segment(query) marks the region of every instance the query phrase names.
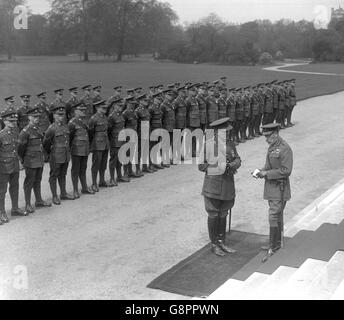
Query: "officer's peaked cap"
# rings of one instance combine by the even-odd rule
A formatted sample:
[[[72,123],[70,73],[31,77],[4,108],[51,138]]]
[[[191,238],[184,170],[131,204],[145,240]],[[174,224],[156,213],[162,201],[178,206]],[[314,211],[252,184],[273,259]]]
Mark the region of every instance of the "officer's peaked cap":
[[[210,124],[210,128],[219,129],[226,129],[230,130],[234,128],[229,124],[231,118],[227,117],[215,121]]]
[[[278,123],[269,123],[271,124],[267,124],[263,126],[262,125],[263,135],[270,135],[274,132],[279,131],[281,125]]]

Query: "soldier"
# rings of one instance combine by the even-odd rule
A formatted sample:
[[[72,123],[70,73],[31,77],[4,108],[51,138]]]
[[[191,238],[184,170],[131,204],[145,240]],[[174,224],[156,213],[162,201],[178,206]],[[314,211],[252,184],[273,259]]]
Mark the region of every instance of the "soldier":
[[[150,123],[151,131],[162,128],[162,114],[161,105],[162,101],[160,100],[161,94],[162,93],[158,92],[153,95],[153,104],[149,106],[149,110],[151,118],[150,119]],[[163,165],[158,163],[158,156],[156,153],[154,156],[154,161],[153,165],[151,162],[151,167],[155,167],[154,168],[159,170],[164,169]],[[160,139],[157,141],[150,141],[150,153],[151,155],[151,151],[154,146],[160,143]]]
[[[227,116],[227,88],[225,87],[221,87],[220,92],[220,96],[217,101],[218,107],[218,115],[219,119],[226,118]]]
[[[252,87],[252,88],[249,94],[250,100],[250,106],[249,125],[249,135],[248,139],[254,139],[252,138],[259,136],[254,132],[255,130],[255,126],[257,121],[258,123],[259,109],[259,99],[258,94],[255,87]]]
[[[54,104],[51,110],[54,115],[54,123],[50,125],[45,135],[43,142],[43,146],[49,156],[50,168],[50,176],[49,181],[53,199],[53,203],[56,205],[61,205],[61,200],[75,200],[74,196],[68,194],[66,190],[66,178],[70,157],[70,145],[69,130],[67,124],[65,124],[65,109],[62,105]],[[57,194],[57,181],[59,182],[61,197],[59,198]]]
[[[42,92],[42,93],[37,94],[39,101],[37,105],[39,109],[40,118],[39,121],[38,126],[44,135],[51,123],[51,121],[49,107],[48,103],[46,102],[47,98],[47,94],[46,92]]]
[[[126,107],[123,113],[123,116],[125,120],[125,128],[127,129],[131,129],[137,132],[138,123],[138,119],[137,114],[135,108],[136,107],[138,102],[135,100],[134,96],[129,96],[129,97],[125,99],[126,103]],[[134,163],[133,159],[134,155],[133,154],[129,154],[129,149],[127,155],[131,157],[131,158],[128,164],[124,166],[124,175],[126,178],[131,177],[135,178],[139,178],[143,176],[143,174],[141,171],[137,172],[133,171],[132,167]],[[137,144],[136,146],[135,144],[135,152],[137,152],[138,148]],[[127,142],[129,142],[130,138],[128,136],[127,138]]]
[[[15,109],[14,102],[15,102],[14,100],[14,96],[9,96],[11,97],[6,97],[4,100],[6,104],[6,106],[7,108],[12,107]],[[4,122],[0,119],[0,130],[2,130],[5,126]]]
[[[87,85],[82,87],[84,94],[80,101],[86,106],[86,110],[84,120],[88,125],[89,120],[93,115],[94,113],[93,100],[91,96],[91,85]]]
[[[197,101],[199,105],[200,121],[200,127],[204,132],[207,126],[207,107],[205,91],[206,91],[206,86],[203,84],[199,86],[198,93],[196,97]]]
[[[108,157],[109,142],[108,135],[108,120],[106,116],[107,110],[106,100],[102,100],[95,103],[96,112],[89,121],[89,134],[91,145],[91,152],[93,153],[92,160],[92,187],[91,187],[94,192],[99,192],[99,188],[100,187],[106,188],[111,186],[105,181],[105,173],[107,165]],[[98,188],[97,178],[99,172],[100,180]]]
[[[18,116],[18,125],[19,131],[22,131],[24,127],[26,127],[28,123],[28,119],[27,112],[29,108],[30,100],[31,95],[21,95],[20,98],[22,99],[22,103],[23,105],[19,108],[17,112]]]
[[[264,112],[262,123],[263,125],[274,122],[274,117],[273,98],[273,91],[271,83],[268,83],[263,89],[263,93],[265,97],[264,108],[263,112]]]
[[[257,87],[256,92],[257,90],[257,95],[259,103],[259,108],[258,115],[255,120],[254,129],[255,138],[256,137],[260,137],[262,134],[260,130],[260,129],[262,122],[264,112],[265,104],[265,97],[263,92],[262,87],[263,84],[259,84]]]
[[[141,172],[140,168],[141,158],[143,161],[142,171],[148,173],[154,173],[155,171],[149,166],[150,162],[149,142],[150,140],[150,126],[149,128],[150,120],[150,112],[148,108],[149,106],[149,101],[147,95],[143,94],[137,98],[138,102],[139,102],[139,106],[136,111],[137,116],[138,120],[138,127],[137,131],[138,135],[138,157],[137,172]],[[147,122],[145,123],[148,124],[148,140],[143,138],[141,131],[143,122]],[[142,150],[142,144],[145,148],[148,144],[148,149]],[[142,158],[143,154],[146,158]]]
[[[247,131],[250,119],[251,103],[251,101],[249,89],[251,87],[246,87],[242,93],[242,97],[241,97],[243,105],[243,115],[244,117],[242,123],[241,130],[241,139],[250,140],[254,139],[252,138],[254,137],[247,136]]]
[[[218,114],[218,105],[215,96],[215,90],[214,86],[210,86],[208,89],[208,97],[206,98],[207,110],[207,126],[208,128],[209,124],[217,120],[218,120],[219,115]]]
[[[92,100],[94,106],[97,102],[103,101],[102,96],[101,98],[101,94],[102,86],[98,85],[98,86],[93,87],[93,95]]]
[[[156,87],[154,86],[150,86],[149,89],[149,94],[148,92],[147,97],[149,101],[149,105],[151,105],[153,102],[153,96],[156,92]]]
[[[78,97],[77,99],[78,89],[77,87],[73,87],[69,89],[70,95],[71,95],[69,100],[66,103],[66,109],[67,119],[68,123],[73,117],[74,119],[74,106],[78,104],[79,102]]]
[[[114,93],[113,96],[110,97],[107,102],[108,110],[108,115],[110,115],[113,111],[113,103],[119,99],[121,99],[122,87],[123,86],[116,86],[112,89],[114,89]]]
[[[288,109],[287,116],[287,127],[291,127],[295,125],[291,122],[292,113],[294,108],[296,104],[296,100],[295,81],[296,81],[295,79],[291,79],[289,82],[289,90],[290,104],[290,108]]]
[[[88,124],[84,120],[86,113],[87,108],[81,101],[76,104],[72,105],[71,110],[71,114],[74,114],[74,117],[68,123],[72,162],[71,175],[73,187],[73,195],[75,199],[79,199],[80,195],[78,185],[78,181],[80,178],[81,188],[82,186],[81,193],[84,194],[91,195],[95,194],[95,191],[88,187],[86,175],[88,158],[90,150],[90,141],[88,133]]]
[[[286,94],[283,86],[283,82],[278,82],[278,87],[277,91],[278,97],[278,108],[276,122],[280,124],[280,129],[284,129],[285,127],[284,120],[284,116],[286,105]]]
[[[173,159],[173,131],[175,128],[175,114],[172,103],[173,101],[173,92],[169,90],[164,90],[165,95],[165,99],[161,105],[162,117],[162,128],[169,132],[170,140],[170,144],[172,159],[170,159],[169,155],[164,155],[165,164],[164,162],[163,164],[164,168],[168,168],[170,167],[168,163],[169,163],[174,166]]]
[[[187,113],[187,128],[192,132],[197,129],[200,128],[200,120],[199,105],[196,98],[197,91],[196,90],[195,85],[191,85],[191,86],[187,88],[189,92],[189,95],[185,101],[186,105]],[[196,139],[195,136],[192,140],[192,157],[196,157]]]
[[[278,87],[276,83],[277,81],[278,80],[274,80],[271,84],[272,84],[273,103],[273,120],[271,122],[277,121],[278,117],[279,99],[278,91]]]
[[[9,191],[12,203],[12,208],[11,212],[12,216],[27,216],[29,213],[18,208],[19,186],[19,159],[17,151],[18,149],[18,133],[17,123],[18,119],[16,110],[12,107],[8,107],[1,112],[1,118],[4,124],[4,129],[0,131],[0,225],[10,222],[5,210],[5,198],[7,190],[7,186],[9,185]]]
[[[49,108],[53,118],[55,118],[54,111],[52,110],[58,110],[58,108],[65,111],[66,113],[66,104],[63,100],[63,95],[64,89],[55,89],[54,92],[56,96],[54,101],[51,103]],[[64,123],[67,124],[67,120],[66,115],[65,113],[63,120]],[[52,120],[53,123],[53,119]]]
[[[237,147],[238,143],[236,136],[236,133],[234,129],[235,128],[236,118],[236,100],[235,93],[234,93],[236,89],[234,88],[230,88],[229,91],[226,102],[227,106],[227,113],[226,117],[229,117],[230,119],[229,123],[233,128],[231,131],[231,139]]]
[[[244,133],[243,135],[241,128],[242,130],[244,119],[244,114],[243,95],[244,89],[242,88],[238,88],[235,95],[236,97],[236,110],[235,108],[236,121],[234,129],[235,134],[237,142],[244,143],[246,142],[245,137]],[[240,137],[239,139],[239,135],[240,133]]]
[[[27,112],[29,123],[19,134],[18,154],[25,170],[26,175],[24,183],[24,192],[26,205],[25,209],[27,213],[32,213],[35,211],[31,203],[31,194],[33,188],[36,200],[35,206],[36,208],[47,207],[51,207],[51,203],[48,203],[42,200],[41,191],[41,183],[44,165],[43,142],[44,134],[39,126],[40,120],[40,106],[38,103],[37,105],[28,109]]]
[[[270,242],[268,248],[264,248],[269,250],[267,256],[271,256],[273,254],[280,248],[283,234],[283,212],[287,201],[289,201],[291,197],[290,184],[289,178],[292,172],[293,164],[293,153],[290,147],[279,135],[280,124],[276,123],[272,123],[262,127],[264,135],[269,146],[268,152],[267,153],[265,166],[261,169],[257,175],[258,178],[265,178],[264,199],[268,201],[269,205]]]
[[[124,106],[122,98],[118,97],[117,99],[112,101],[112,111],[109,115],[108,122],[109,127],[108,129],[109,133],[110,151],[109,172],[110,170],[110,182],[109,184],[111,187],[119,185],[117,182],[130,182],[129,176],[122,176],[122,165],[118,157],[120,148],[126,143],[118,139],[120,133],[125,127],[125,120],[123,116],[123,110]],[[116,182],[115,175],[115,169],[117,174],[117,180]]]
[[[225,244],[227,218],[229,211],[233,208],[236,196],[235,191],[234,176],[241,164],[241,160],[236,150],[234,143],[228,139],[232,128],[229,124],[230,118],[224,118],[216,121],[209,125],[215,130],[215,136],[214,154],[212,154],[210,145],[214,142],[212,139],[205,141],[204,163],[199,165],[199,170],[206,173],[204,181],[202,194],[204,197],[205,208],[208,214],[208,229],[213,251],[217,256],[223,256],[227,253],[232,253],[237,252]],[[227,130],[226,137],[222,137],[218,130]],[[222,155],[223,160],[221,160],[221,150],[226,153]]]

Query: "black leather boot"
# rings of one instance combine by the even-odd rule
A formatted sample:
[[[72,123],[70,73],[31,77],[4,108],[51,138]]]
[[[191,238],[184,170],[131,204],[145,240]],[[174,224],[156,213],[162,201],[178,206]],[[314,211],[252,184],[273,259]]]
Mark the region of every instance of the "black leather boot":
[[[212,248],[212,252],[216,255],[222,257],[226,255],[220,247],[217,240],[218,220],[217,218],[212,218],[208,217],[208,227],[209,237],[211,242]]]
[[[218,228],[218,242],[219,246],[224,252],[229,253],[235,253],[236,251],[225,244],[226,235],[227,217],[219,217]]]

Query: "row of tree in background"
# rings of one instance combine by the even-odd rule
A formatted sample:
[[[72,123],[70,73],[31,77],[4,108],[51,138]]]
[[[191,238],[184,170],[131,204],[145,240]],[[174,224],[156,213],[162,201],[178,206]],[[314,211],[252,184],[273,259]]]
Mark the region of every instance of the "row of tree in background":
[[[81,54],[84,60],[89,60],[89,52],[111,57],[115,57],[120,62],[124,55],[137,55],[150,52],[158,59],[169,59],[179,62],[214,62],[232,64],[245,64],[270,63],[272,59],[312,57],[317,60],[333,60],[344,61],[344,21],[331,22],[328,29],[316,30],[313,23],[304,20],[298,22],[283,20],[273,23],[267,20],[236,24],[225,23],[217,15],[212,14],[192,24],[181,24],[177,15],[168,3],[155,0],[52,0],[52,10],[43,15],[29,15],[28,30],[14,30],[13,25],[13,7],[19,4],[23,4],[26,0],[0,0],[0,52],[8,54],[9,60],[14,55],[50,55]]]

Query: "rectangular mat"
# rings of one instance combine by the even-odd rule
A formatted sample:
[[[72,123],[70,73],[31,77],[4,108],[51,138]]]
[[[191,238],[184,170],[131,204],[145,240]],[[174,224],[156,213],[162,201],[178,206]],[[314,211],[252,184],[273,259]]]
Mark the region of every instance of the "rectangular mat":
[[[228,254],[224,257],[218,257],[211,252],[211,245],[209,244],[167,271],[151,282],[148,287],[154,289],[158,289],[169,292],[192,297],[199,297],[208,296],[231,277],[235,273],[259,253],[262,245],[266,245],[269,237],[256,234],[237,231],[232,231],[227,237],[226,243],[238,251],[234,254]]]

